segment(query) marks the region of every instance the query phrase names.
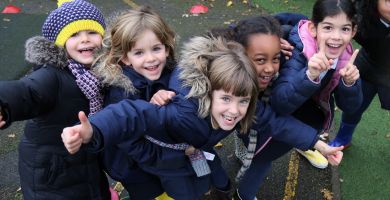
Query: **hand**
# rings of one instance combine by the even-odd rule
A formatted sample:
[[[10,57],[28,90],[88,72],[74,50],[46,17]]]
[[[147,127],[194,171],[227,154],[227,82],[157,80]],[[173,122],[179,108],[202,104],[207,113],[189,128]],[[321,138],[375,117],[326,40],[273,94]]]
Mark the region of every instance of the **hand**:
[[[80,111],[78,115],[81,124],[70,127],[64,128],[62,134],[61,133],[62,140],[66,148],[70,154],[74,154],[74,153],[78,152],[83,142],[84,143],[88,143],[92,137],[93,131],[92,127],[87,117],[84,112]]]
[[[3,120],[2,111],[1,106],[0,109],[0,128],[4,126],[6,122]]]
[[[326,57],[325,48],[326,44],[324,39],[320,44],[319,52],[315,54],[309,59],[308,66],[307,74],[310,79],[313,80],[317,79],[320,75],[323,72],[328,70],[333,63],[333,60]]]
[[[345,67],[339,71],[340,74],[343,79],[344,83],[349,86],[353,85],[360,76],[359,71],[355,65],[353,64],[356,58],[359,51],[359,49],[356,49]]]
[[[154,94],[150,101],[150,103],[157,105],[162,106],[166,104],[176,95],[175,92],[164,90],[160,90]]]
[[[292,55],[292,51],[294,48],[288,41],[282,38],[280,38],[281,49],[282,53],[286,56],[285,57],[287,61]]]
[[[195,152],[195,148],[193,146],[189,146],[189,147],[185,149],[185,155],[189,156],[190,155],[194,153]]]
[[[342,150],[344,149],[344,146],[336,147],[329,146],[328,144],[320,140],[318,140],[314,147],[316,149],[322,153],[328,160],[331,165],[336,166],[340,164],[343,156]]]

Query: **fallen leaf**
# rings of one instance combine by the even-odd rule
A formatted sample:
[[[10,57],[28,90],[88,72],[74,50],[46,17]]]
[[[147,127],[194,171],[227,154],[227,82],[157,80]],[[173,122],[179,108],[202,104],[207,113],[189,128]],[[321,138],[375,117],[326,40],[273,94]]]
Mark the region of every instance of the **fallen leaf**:
[[[321,189],[321,193],[322,193],[325,200],[332,200],[333,198],[333,193],[326,189]]]
[[[232,1],[228,1],[226,5],[228,7],[232,6],[233,4],[233,2]]]
[[[387,135],[384,137],[389,138],[390,138],[390,133],[387,133],[389,134],[385,134]]]
[[[219,142],[213,147],[219,148],[223,146],[224,145],[220,142]]]
[[[8,22],[12,21],[8,18],[3,18],[3,21]]]
[[[15,134],[8,134],[7,136],[10,138],[15,138]]]

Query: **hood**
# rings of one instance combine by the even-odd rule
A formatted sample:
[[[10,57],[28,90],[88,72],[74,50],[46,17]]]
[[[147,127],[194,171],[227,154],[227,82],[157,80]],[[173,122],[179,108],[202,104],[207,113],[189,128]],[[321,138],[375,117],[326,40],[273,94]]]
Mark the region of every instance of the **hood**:
[[[210,95],[211,89],[210,82],[207,75],[209,63],[211,63],[213,59],[213,52],[224,47],[224,45],[226,49],[226,45],[221,38],[215,38],[198,36],[191,38],[188,42],[184,44],[181,52],[181,56],[178,67],[180,71],[179,79],[181,79],[184,87],[190,88],[188,93],[185,97],[190,98],[194,97],[194,98],[198,99],[199,107],[199,115],[203,117],[207,116],[210,105],[211,99]]]
[[[52,42],[45,38],[41,36],[35,36],[33,37],[28,39],[25,44],[25,57],[26,61],[36,65],[44,65],[46,64],[55,67],[63,68],[67,66],[68,61],[67,60],[67,55],[65,49],[56,45]]]

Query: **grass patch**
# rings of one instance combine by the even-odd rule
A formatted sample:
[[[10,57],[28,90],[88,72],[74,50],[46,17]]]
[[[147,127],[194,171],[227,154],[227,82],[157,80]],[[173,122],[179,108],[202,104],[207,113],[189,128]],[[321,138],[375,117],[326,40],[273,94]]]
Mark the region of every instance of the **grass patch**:
[[[365,113],[354,134],[352,145],[350,148],[344,151],[344,158],[340,168],[341,187],[342,199],[355,199],[359,200],[370,199],[388,199],[390,192],[387,188],[390,188],[390,182],[388,178],[388,164],[390,161],[390,156],[389,152],[390,148],[390,112],[381,109],[378,98],[375,98],[373,102]],[[340,121],[340,113],[337,113],[335,120]]]

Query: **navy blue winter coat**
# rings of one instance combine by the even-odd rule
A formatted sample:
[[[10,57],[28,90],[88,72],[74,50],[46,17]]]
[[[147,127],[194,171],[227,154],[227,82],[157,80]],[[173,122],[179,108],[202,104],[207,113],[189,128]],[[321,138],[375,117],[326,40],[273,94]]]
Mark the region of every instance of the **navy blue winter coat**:
[[[113,179],[121,182],[128,191],[132,199],[146,199],[153,198],[164,192],[157,176],[152,175],[143,171],[133,159],[120,149],[116,144],[112,146],[105,146],[103,153],[103,161],[106,171]],[[147,101],[150,101],[154,93],[161,89],[167,89],[168,87],[170,75],[172,69],[165,68],[162,73],[160,79],[153,81],[148,80],[143,76],[139,74],[132,68],[128,66],[123,66],[123,75],[127,77],[131,84],[131,91],[127,91],[122,87],[114,85],[108,88],[107,89],[104,102],[105,106],[116,103],[124,99],[133,99],[131,100],[139,99]],[[147,148],[155,148],[154,145],[147,141],[143,140],[138,143],[143,143],[142,150],[136,155],[145,156],[149,156]],[[141,187],[141,183],[148,188]],[[183,157],[185,152],[177,152],[182,154]]]
[[[0,82],[0,104],[5,114],[6,127],[14,121],[27,120],[19,146],[19,169],[21,186],[24,199],[32,200],[37,199],[83,199],[87,200],[110,199],[110,195],[108,181],[96,154],[88,153],[83,147],[76,154],[70,155],[65,148],[61,138],[62,129],[78,122],[77,114],[80,110],[89,113],[89,101],[77,86],[75,78],[66,66],[67,61],[64,50],[57,47],[51,42],[41,37],[35,37],[27,41],[26,48],[27,60],[38,65],[31,73],[19,80]]]
[[[339,72],[345,66],[353,52],[351,44],[347,48],[338,59],[337,65],[334,73],[329,75],[329,81],[326,83],[323,81],[316,83],[312,81],[307,77],[306,72],[308,68],[308,59],[316,53],[317,49],[316,40],[308,33],[308,21],[302,20],[294,27],[290,34],[289,39],[290,44],[295,47],[292,53],[292,57],[285,63],[281,67],[278,78],[273,85],[270,101],[270,103],[275,111],[282,114],[292,114],[300,108],[309,100],[313,100],[321,110],[325,118],[320,122],[322,125],[321,130],[329,130],[333,118],[334,104],[334,100],[340,109],[346,112],[353,112],[360,106],[362,102],[361,82],[359,78],[353,86],[346,86],[341,79]],[[305,116],[306,120],[314,117],[312,113],[308,112],[309,115]],[[329,70],[327,73],[331,73]]]
[[[232,131],[215,130],[212,128],[210,118],[199,118],[198,113],[199,105],[205,105],[199,102],[204,98],[208,98],[209,91],[198,91],[197,88],[205,88],[207,76],[204,72],[193,66],[193,62],[184,55],[181,64],[172,74],[170,82],[170,88],[178,93],[168,105],[161,107],[150,104],[144,101],[137,100],[135,101],[125,100],[116,104],[110,105],[90,118],[90,120],[96,131],[102,134],[104,143],[102,146],[117,144],[139,162],[141,167],[147,171],[155,174],[174,175],[190,175],[195,173],[189,164],[182,166],[158,166],[154,161],[168,159],[172,155],[165,151],[156,151],[151,153],[149,158],[145,157],[140,149],[134,150],[135,145],[144,135],[148,135],[167,143],[178,143],[185,142],[190,144],[197,148],[204,149],[208,149],[216,144],[222,139],[229,135]],[[279,140],[301,149],[307,149],[313,147],[318,140],[316,131],[291,117],[278,115],[265,103],[259,101],[257,105],[256,121],[251,127],[260,133],[259,141],[264,140],[271,136]],[[195,97],[186,98],[190,90]],[[205,49],[205,47],[194,52],[194,54]],[[143,156],[138,156],[133,152],[137,152]],[[192,55],[190,58],[197,57]],[[142,165],[145,161],[146,165]]]

